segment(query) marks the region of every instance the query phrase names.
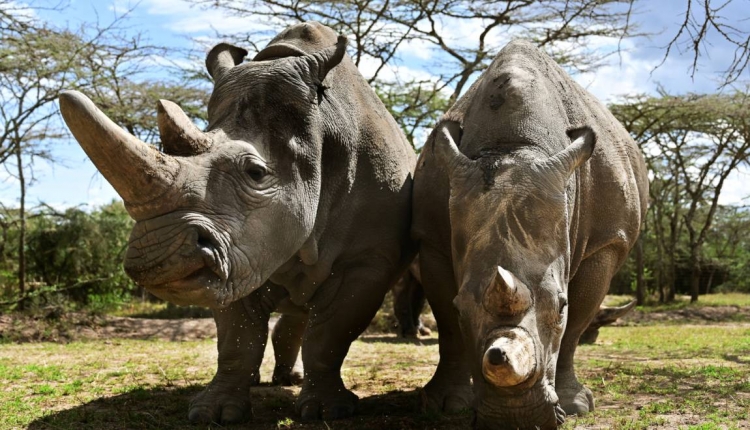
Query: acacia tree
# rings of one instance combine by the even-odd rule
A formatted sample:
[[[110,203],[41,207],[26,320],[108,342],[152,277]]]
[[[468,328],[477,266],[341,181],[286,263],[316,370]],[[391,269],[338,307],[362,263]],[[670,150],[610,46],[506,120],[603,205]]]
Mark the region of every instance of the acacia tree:
[[[428,126],[461,95],[475,74],[484,70],[502,46],[514,36],[522,36],[544,49],[563,65],[579,70],[588,70],[598,65],[605,54],[590,48],[588,42],[595,36],[622,38],[634,34],[630,19],[634,0],[501,0],[464,1],[450,0],[357,0],[335,1],[261,0],[186,0],[195,5],[222,10],[231,15],[247,17],[251,30],[240,34],[221,35],[258,50],[265,41],[290,24],[311,20],[318,21],[350,37],[350,53],[354,62],[382,97],[409,136],[409,130]],[[431,74],[431,78],[421,78],[402,66],[406,56]],[[416,49],[426,54],[421,60],[413,55]],[[466,30],[457,36],[458,29]],[[445,102],[435,102],[447,98]]]
[[[644,152],[652,176],[650,218],[658,244],[660,257],[667,256],[666,268],[662,265],[657,270],[666,274],[657,278],[658,282],[667,282],[669,290],[666,300],[673,300],[675,292],[675,278],[676,256],[682,253],[686,254],[691,272],[690,279],[691,302],[698,300],[703,248],[709,235],[719,204],[719,199],[727,179],[740,165],[747,164],[750,148],[750,99],[746,92],[737,91],[727,95],[698,95],[672,96],[665,94],[658,98],[643,96],[632,97],[623,104],[611,106],[612,111],[631,133]]]
[[[721,73],[723,75],[722,86],[733,83],[739,79],[748,68],[750,64],[750,30],[747,25],[748,15],[748,6],[746,2],[729,0],[684,0],[685,7],[681,23],[674,32],[666,47],[662,64],[675,51],[686,51],[692,53],[692,61],[690,72],[693,78],[698,68],[698,60],[702,55],[706,55],[713,44],[709,42],[709,38],[716,37],[722,39],[734,49],[732,61],[726,65]]]
[[[115,18],[108,26],[88,25],[76,29],[60,28],[34,18],[27,8],[4,3],[0,8],[0,128],[0,165],[19,182],[19,207],[17,219],[2,222],[18,225],[18,290],[22,297],[26,291],[26,212],[27,188],[34,178],[34,161],[40,158],[55,161],[49,146],[68,135],[58,116],[56,100],[62,90],[76,89],[87,93],[108,114],[131,132],[144,140],[159,143],[155,113],[156,101],[161,98],[171,98],[187,107],[187,113],[200,120],[198,106],[204,105],[208,92],[202,87],[174,80],[156,79],[145,73],[154,58],[165,53],[164,49],[148,44],[138,34],[130,36],[122,24],[127,15]]]

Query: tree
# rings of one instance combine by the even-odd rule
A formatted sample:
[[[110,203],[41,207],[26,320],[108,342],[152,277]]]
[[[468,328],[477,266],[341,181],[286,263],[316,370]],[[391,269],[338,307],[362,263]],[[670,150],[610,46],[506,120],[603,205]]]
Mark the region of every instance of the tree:
[[[681,247],[687,255],[690,268],[691,301],[698,300],[703,249],[719,206],[719,199],[727,179],[740,165],[747,164],[750,148],[750,98],[746,92],[736,91],[730,94],[672,96],[665,94],[658,98],[643,96],[632,97],[622,104],[611,106],[612,111],[631,133],[644,152],[652,175],[651,192],[650,225],[654,227],[659,246],[663,248],[669,262],[666,275],[669,285],[668,301],[674,298],[674,278],[676,259]]]
[[[142,140],[159,144],[155,110],[157,99],[170,98],[186,107],[187,112],[197,120],[204,119],[202,112],[208,97],[207,88],[180,80],[163,78],[157,80],[149,72],[149,60],[165,54],[166,50],[148,43],[138,34],[130,35],[122,25],[127,15],[118,16],[108,26],[86,25],[76,29],[58,28],[37,19],[24,8],[11,3],[0,6],[0,138],[0,163],[19,183],[19,204],[18,219],[19,229],[17,252],[18,260],[18,288],[21,296],[26,292],[26,204],[27,188],[34,180],[34,160],[40,158],[55,161],[49,146],[67,135],[67,130],[62,126],[55,101],[62,90],[76,89],[86,93],[112,118]]]
[[[253,0],[187,0],[192,4],[223,10],[234,16],[243,16],[257,23],[250,32],[222,36],[241,41],[257,50],[262,43],[288,25],[309,20],[318,21],[350,37],[350,53],[354,62],[377,89],[386,104],[409,102],[391,108],[409,137],[409,131],[430,124],[424,115],[429,110],[435,118],[435,107],[446,109],[457,100],[475,75],[485,69],[502,46],[513,37],[521,35],[543,48],[565,66],[579,70],[588,70],[597,65],[606,54],[590,48],[588,42],[594,37],[624,38],[635,33],[630,20],[634,0],[534,0],[473,1],[441,0],[355,0],[341,1]],[[402,65],[405,48],[410,44],[433,54],[429,60],[421,60],[421,66],[430,71],[429,85],[415,83],[429,79],[414,78]],[[459,38],[449,36],[458,29],[468,29]],[[441,97],[447,97],[447,102],[434,105]],[[412,55],[411,61],[419,60]]]
[[[682,22],[666,46],[665,52],[662,63],[676,50],[690,51],[693,57],[690,72],[693,77],[698,68],[698,60],[702,55],[706,55],[713,44],[709,42],[709,36],[715,35],[722,39],[734,48],[734,55],[731,61],[721,73],[723,77],[723,86],[736,82],[747,69],[750,62],[750,32],[746,27],[748,4],[742,1],[724,0],[685,0],[685,9]]]

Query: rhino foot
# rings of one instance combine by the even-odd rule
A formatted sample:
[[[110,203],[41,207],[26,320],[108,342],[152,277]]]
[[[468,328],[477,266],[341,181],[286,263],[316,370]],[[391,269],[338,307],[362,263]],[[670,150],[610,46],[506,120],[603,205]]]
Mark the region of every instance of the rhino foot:
[[[300,369],[292,368],[291,369],[286,366],[279,366],[277,365],[274,369],[272,380],[272,385],[287,386],[292,386],[301,385],[303,381],[303,373]]]
[[[473,398],[473,394],[470,385],[441,385],[428,383],[421,392],[421,408],[422,412],[435,413],[456,413],[470,408]]]
[[[418,330],[420,336],[429,336],[432,334],[431,329],[428,328],[428,327],[421,325],[420,326]]]
[[[594,409],[594,399],[591,391],[586,387],[577,382],[576,386],[567,388],[565,387],[558,387],[556,390],[558,396],[560,400],[560,404],[567,415],[574,415],[581,416],[593,411]]]
[[[216,383],[212,382],[208,387],[191,400],[188,415],[190,421],[196,423],[217,423],[226,424],[246,422],[253,418],[249,393],[249,388],[235,387],[226,387]]]
[[[296,409],[302,420],[333,420],[353,416],[358,398],[354,393],[345,388],[339,378],[338,384],[331,384],[321,383],[315,384],[306,380],[300,393],[296,403]]]

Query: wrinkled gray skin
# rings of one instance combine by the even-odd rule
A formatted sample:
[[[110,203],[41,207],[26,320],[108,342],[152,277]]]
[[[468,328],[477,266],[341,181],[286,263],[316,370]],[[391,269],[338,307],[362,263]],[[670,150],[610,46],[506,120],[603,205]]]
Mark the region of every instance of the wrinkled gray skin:
[[[439,327],[440,360],[436,373],[423,390],[423,404],[426,409],[452,411],[474,405],[478,429],[548,429],[558,427],[566,414],[584,414],[595,408],[591,392],[576,379],[573,360],[579,336],[596,314],[613,277],[636,240],[647,203],[647,177],[643,157],[629,135],[601,103],[574,82],[552,59],[527,42],[515,41],[508,44],[466,94],[446,113],[427,141],[415,171],[412,234],[419,240],[422,281]]]
[[[391,116],[345,54],[346,38],[315,22],[292,26],[277,36],[251,62],[243,62],[246,50],[220,43],[209,52],[206,63],[215,83],[208,109],[209,126],[205,132],[198,130],[175,104],[161,100],[158,116],[164,154],[130,136],[110,121],[81,93],[69,92],[60,97],[61,110],[69,128],[95,164],[122,197],[135,223],[125,261],[126,273],[152,293],[171,302],[213,307],[218,332],[218,371],[211,384],[191,402],[189,417],[194,421],[231,423],[251,418],[249,387],[256,382],[267,336],[269,314],[275,309],[287,312],[273,336],[277,351],[276,379],[294,379],[292,368],[301,336],[305,378],[296,406],[303,419],[335,419],[353,414],[356,398],[342,383],[339,369],[352,341],[366,328],[390,286],[400,277],[415,254],[409,236],[412,167],[416,157]]]

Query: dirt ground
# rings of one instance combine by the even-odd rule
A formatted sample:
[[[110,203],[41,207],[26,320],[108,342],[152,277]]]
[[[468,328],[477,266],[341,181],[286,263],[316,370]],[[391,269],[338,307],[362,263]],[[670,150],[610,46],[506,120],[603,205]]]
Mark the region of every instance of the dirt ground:
[[[127,339],[185,341],[215,338],[216,334],[215,325],[212,318],[192,318],[170,319],[135,318],[104,315],[91,315],[80,313],[61,315],[54,313],[39,317],[23,317],[16,315],[0,315],[0,338],[18,342],[40,341],[63,342],[78,340],[118,338]],[[612,325],[617,326],[631,326],[661,324],[709,324],[737,321],[736,325],[750,325],[741,321],[750,321],[750,307],[734,306],[715,306],[688,308],[657,312],[653,311],[644,312],[636,309]],[[426,315],[422,317],[426,326],[435,329],[435,322],[431,315]],[[370,327],[368,334],[377,333],[376,327]],[[273,315],[270,324],[271,328],[278,317]]]

